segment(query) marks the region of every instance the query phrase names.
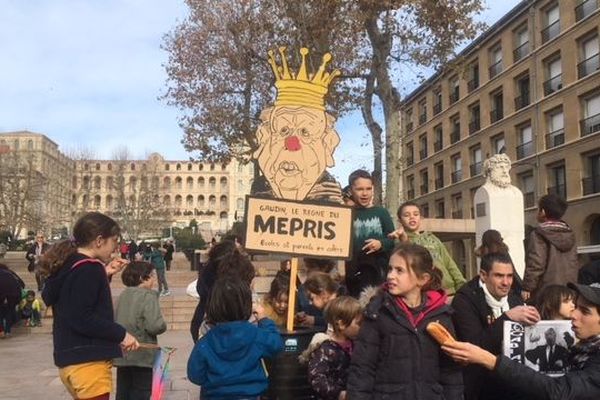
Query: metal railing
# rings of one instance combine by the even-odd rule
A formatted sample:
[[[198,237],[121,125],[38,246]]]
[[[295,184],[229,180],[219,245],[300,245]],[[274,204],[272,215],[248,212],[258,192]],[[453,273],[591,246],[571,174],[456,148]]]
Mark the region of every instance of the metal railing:
[[[427,194],[428,192],[428,185],[426,184],[422,184],[420,187],[421,196],[422,195]]]
[[[592,175],[592,176],[584,178],[582,180],[583,195],[587,195],[596,193],[600,193],[600,175]]]
[[[562,74],[559,74],[547,80],[543,83],[544,91],[544,95],[546,96],[557,91],[562,89]]]
[[[471,134],[480,130],[480,121],[481,120],[478,119],[470,121],[469,126],[469,134]]]
[[[480,161],[478,162],[476,162],[470,165],[470,176],[473,177],[478,175],[481,174],[482,166],[482,162]]]
[[[463,211],[461,210],[457,210],[452,212],[452,218],[455,219],[462,219],[463,217]]]
[[[407,166],[410,166],[414,164],[414,158],[411,154],[410,156],[407,156],[406,159]]]
[[[419,151],[420,159],[421,160],[426,159],[428,155],[427,150],[428,149],[422,149]]]
[[[419,115],[419,124],[421,125],[425,123],[427,119],[427,117],[426,113],[424,113]]]
[[[549,25],[541,31],[542,44],[543,43],[545,43],[553,39],[559,35],[560,33],[560,20],[558,20],[553,23]]]
[[[600,54],[596,53],[598,54],[593,55],[585,60],[577,64],[578,74],[578,78],[580,79],[597,71],[600,69]]]
[[[516,62],[520,60],[526,56],[529,52],[529,42],[525,42],[515,49],[513,51],[514,62]]]
[[[462,180],[462,170],[456,170],[451,173],[451,181],[452,183],[456,183]]]
[[[459,89],[457,88],[452,92],[450,93],[449,98],[449,103],[452,104],[458,101],[460,95],[459,93]]]
[[[460,131],[458,130],[451,132],[450,137],[451,144],[453,144],[459,141],[460,139]]]
[[[443,178],[439,178],[435,179],[435,190],[443,188],[444,185]]]
[[[515,110],[518,110],[530,104],[530,98],[529,91],[524,91],[526,92],[522,92],[519,96],[515,97],[514,101],[515,103]]]
[[[582,3],[575,7],[576,22],[577,21],[579,21],[585,18],[590,15],[597,9],[598,5],[598,1],[596,0],[584,0]]]
[[[520,145],[516,147],[517,153],[517,159],[521,159],[531,155],[533,154],[533,150],[534,146],[533,145],[533,141],[529,141]]]
[[[493,123],[502,119],[503,117],[503,110],[502,108],[498,108],[491,111],[490,112],[490,122]]]
[[[559,146],[565,143],[565,140],[564,129],[560,129],[555,131],[551,132],[546,135],[546,148],[549,149]]]
[[[493,78],[501,72],[502,72],[503,67],[502,60],[500,60],[490,66],[489,69],[489,78],[491,79]]]
[[[548,187],[548,194],[553,194],[557,195],[566,200],[566,184],[560,184],[552,187]]]
[[[440,113],[442,108],[442,107],[441,103],[437,103],[433,105],[433,115],[436,115]]]
[[[596,114],[592,116],[582,120],[580,120],[580,124],[581,136],[586,136],[600,131],[600,114]]]
[[[439,140],[434,142],[434,152],[438,152],[439,151],[443,148],[443,144],[441,140]]]
[[[469,93],[473,91],[479,87],[479,79],[477,78],[473,78],[467,82],[467,88]]]
[[[528,192],[523,194],[524,196],[524,206],[527,208],[536,206],[535,205],[535,193],[533,192]]]
[[[406,124],[406,128],[407,132],[408,132],[412,131],[414,126],[413,127],[413,122],[411,121]]]
[[[409,200],[414,199],[415,195],[415,193],[414,189],[411,189],[407,190],[407,196]]]

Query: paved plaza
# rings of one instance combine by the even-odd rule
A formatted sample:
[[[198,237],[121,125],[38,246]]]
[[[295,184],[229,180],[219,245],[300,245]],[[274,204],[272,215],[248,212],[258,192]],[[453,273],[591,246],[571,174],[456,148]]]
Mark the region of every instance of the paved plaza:
[[[12,338],[0,340],[0,400],[35,400],[39,399],[52,400],[72,399],[64,388],[58,376],[58,371],[53,362],[52,355],[52,334],[22,334],[16,333]],[[167,391],[164,396],[163,400],[187,400],[199,398],[199,387],[189,382],[186,376],[186,367],[188,356],[194,346],[188,331],[169,331],[158,337],[161,345],[178,348],[171,358],[171,373]]]

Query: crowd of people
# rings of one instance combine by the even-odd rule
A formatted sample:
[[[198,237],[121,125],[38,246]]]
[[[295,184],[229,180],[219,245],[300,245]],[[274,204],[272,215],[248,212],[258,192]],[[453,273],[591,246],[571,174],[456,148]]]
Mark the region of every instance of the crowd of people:
[[[197,282],[199,301],[189,329],[195,345],[188,359],[188,379],[201,386],[201,399],[258,399],[269,387],[269,373],[263,359],[272,359],[285,348],[281,333],[287,322],[291,279],[297,279],[295,325],[319,331],[297,360],[307,368],[307,382],[317,399],[595,399],[600,397],[600,284],[588,267],[582,275],[577,261],[574,232],[562,219],[567,204],[554,194],[541,197],[538,206],[538,225],[529,236],[523,278],[516,273],[509,249],[498,231],[488,229],[475,253],[480,257],[479,275],[467,281],[439,238],[423,229],[421,209],[415,202],[404,202],[398,209],[398,229],[386,209],[373,205],[373,180],[368,172],[359,169],[350,175],[348,187],[344,189],[346,201],[355,208],[353,255],[340,272],[334,260],[304,257],[305,280],[290,276],[290,260],[283,260],[265,298],[258,298],[253,291],[254,265],[237,239],[227,237],[212,245]],[[87,213],[73,227],[73,238],[44,249],[42,237],[28,253],[46,305],[53,307],[54,360],[64,385],[75,399],[108,399],[112,388],[111,367],[117,366],[116,399],[148,399],[151,393],[152,364],[158,350],[157,337],[166,330],[158,296],[170,294],[165,277],[174,249],[153,243],[148,246],[120,243],[120,228],[114,220],[100,213]],[[557,332],[551,328],[544,331],[544,342],[526,352],[526,358],[537,367],[537,371],[502,355],[503,327],[505,320],[532,327],[541,320],[571,320],[573,335],[558,346]],[[6,306],[20,309],[33,325],[38,324],[40,308],[33,292],[3,295],[0,302],[4,322]],[[438,343],[425,329],[433,320],[443,325],[455,340]],[[125,287],[114,312],[109,282],[119,271]],[[3,283],[15,274],[0,266]],[[549,370],[562,372],[559,378],[543,374]],[[116,250],[122,257],[111,257]]]

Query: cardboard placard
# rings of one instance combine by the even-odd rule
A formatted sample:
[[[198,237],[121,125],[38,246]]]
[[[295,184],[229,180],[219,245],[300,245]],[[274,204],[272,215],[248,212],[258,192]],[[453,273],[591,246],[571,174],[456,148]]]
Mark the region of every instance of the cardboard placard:
[[[352,252],[352,231],[353,209],[342,205],[319,204],[279,199],[262,198],[247,196],[245,212],[246,229],[245,248],[251,250],[263,251],[273,253],[324,258],[345,259],[350,259]]]

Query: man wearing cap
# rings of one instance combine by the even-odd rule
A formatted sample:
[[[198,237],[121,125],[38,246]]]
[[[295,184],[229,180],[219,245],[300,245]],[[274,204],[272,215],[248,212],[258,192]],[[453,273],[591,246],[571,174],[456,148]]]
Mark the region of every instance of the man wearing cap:
[[[496,356],[481,348],[470,343],[460,342],[450,343],[442,347],[455,361],[465,364],[479,364],[489,370],[509,386],[532,399],[567,399],[571,400],[600,399],[600,284],[585,285],[569,283],[569,287],[577,292],[576,307],[571,316],[573,332],[580,341],[570,348],[570,357],[567,374],[558,378],[553,378],[538,372],[505,356]]]

